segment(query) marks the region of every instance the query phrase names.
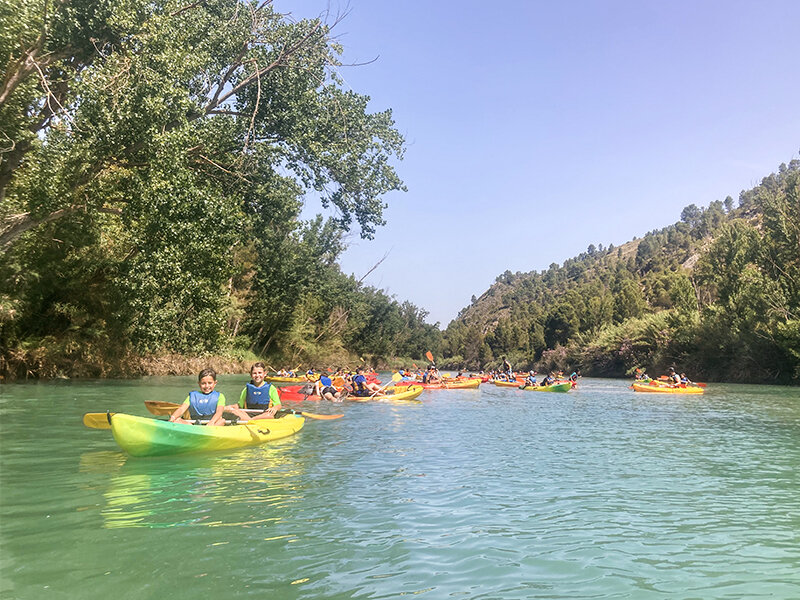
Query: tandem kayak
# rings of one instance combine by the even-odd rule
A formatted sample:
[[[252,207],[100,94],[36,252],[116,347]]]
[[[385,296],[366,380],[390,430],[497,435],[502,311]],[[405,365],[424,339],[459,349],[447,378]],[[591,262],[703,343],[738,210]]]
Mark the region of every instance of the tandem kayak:
[[[231,449],[262,444],[266,442],[290,436],[302,429],[305,420],[302,416],[290,415],[277,419],[262,419],[240,424],[224,426],[210,426],[178,423],[120,413],[110,415],[112,433],[119,446],[129,454],[136,457],[174,455],[196,452]]]
[[[673,387],[663,384],[658,384],[652,383],[648,384],[640,383],[633,383],[631,387],[638,392],[666,393],[679,394],[703,394],[705,390],[701,387],[688,386],[684,387],[679,386]]]
[[[519,388],[526,391],[549,392],[569,392],[572,388],[572,382],[561,382],[553,384],[542,386],[527,386],[521,387]]]
[[[346,396],[344,400],[349,401],[360,402],[379,401],[383,400],[390,401],[404,401],[415,400],[424,392],[424,388],[420,385],[411,385],[401,391],[398,391],[403,388],[396,388],[399,390],[391,394],[381,393],[374,396],[369,396],[361,397],[350,395]]]

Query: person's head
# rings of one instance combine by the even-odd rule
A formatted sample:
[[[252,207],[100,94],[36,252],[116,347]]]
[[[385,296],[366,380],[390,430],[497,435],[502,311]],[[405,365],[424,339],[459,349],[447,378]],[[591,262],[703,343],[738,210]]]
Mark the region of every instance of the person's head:
[[[405,371],[402,369],[401,369],[397,372],[402,376],[406,375],[405,374]]]
[[[200,390],[203,394],[208,394],[212,392],[217,382],[217,375],[215,370],[210,368],[201,370],[198,376],[198,382]]]
[[[263,382],[265,378],[266,372],[264,363],[260,362],[256,362],[251,366],[250,373],[251,378],[253,382],[256,386],[260,386]]]
[[[364,369],[363,367],[359,367],[356,369],[356,373],[360,375],[363,375],[364,371]]]
[[[675,373],[675,369],[673,367],[669,367],[668,371],[670,375]]]

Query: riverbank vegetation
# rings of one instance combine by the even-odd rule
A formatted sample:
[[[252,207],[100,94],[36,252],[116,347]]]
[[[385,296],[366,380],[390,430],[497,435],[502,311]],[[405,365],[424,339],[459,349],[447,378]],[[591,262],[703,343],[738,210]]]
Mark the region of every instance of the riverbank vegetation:
[[[74,0],[67,2],[24,3],[1,15],[0,57],[7,70],[0,91],[0,253],[0,371],[7,377],[133,375],[165,363],[181,368],[176,356],[218,355],[233,362],[259,356],[309,364],[321,359],[351,362],[393,355],[420,355],[440,331],[424,322],[425,312],[341,273],[336,262],[349,234],[369,238],[383,222],[384,196],[404,189],[392,163],[402,157],[404,141],[394,127],[391,111],[369,112],[369,98],[345,88],[337,75],[341,53],[326,22],[294,19],[274,11],[268,3],[211,0],[207,2]],[[331,218],[302,219],[300,214],[309,198],[330,210]]]
[[[641,367],[659,373],[673,365],[690,373],[693,378],[710,380],[797,383],[800,379],[800,161],[793,160],[750,190],[741,193],[737,204],[730,196],[703,209],[691,204],[682,211],[681,221],[616,248],[590,245],[585,253],[540,272],[504,274],[449,325],[445,334],[443,364],[452,368],[496,365],[503,355],[522,368],[582,370],[585,375],[624,376]]]

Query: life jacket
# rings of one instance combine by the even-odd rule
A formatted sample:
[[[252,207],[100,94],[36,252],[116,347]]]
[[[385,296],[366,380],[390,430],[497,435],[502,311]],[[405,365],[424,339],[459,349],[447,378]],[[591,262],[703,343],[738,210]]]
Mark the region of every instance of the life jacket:
[[[271,384],[266,383],[260,387],[255,386],[251,381],[246,386],[246,408],[251,409],[265,409],[268,407],[270,400],[270,390]]]
[[[362,375],[363,381],[357,381],[359,376],[355,376],[353,380],[353,393],[355,396],[362,397],[369,396],[370,392],[366,385],[366,380]]]
[[[192,391],[189,395],[189,409],[191,418],[196,419],[208,417],[212,417],[216,412],[218,402],[220,395],[218,391],[213,391],[209,394],[204,394],[198,391]]]

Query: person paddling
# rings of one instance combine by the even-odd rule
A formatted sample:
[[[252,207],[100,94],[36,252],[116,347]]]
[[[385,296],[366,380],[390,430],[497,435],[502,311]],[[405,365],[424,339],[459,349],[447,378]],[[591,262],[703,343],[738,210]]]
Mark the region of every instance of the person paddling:
[[[674,368],[670,367],[668,370],[668,374],[667,376],[669,383],[673,386],[678,386],[681,384],[681,380],[680,376],[676,373]]]
[[[244,411],[236,410],[240,407],[253,410],[261,410],[265,412],[248,418],[255,419],[272,419],[281,407],[281,401],[276,387],[264,381],[266,373],[264,363],[258,361],[252,365],[250,372],[251,381],[247,383],[240,395],[238,406],[226,407],[226,409],[247,421],[248,415]]]
[[[369,396],[374,392],[380,391],[381,387],[377,384],[372,383],[368,383],[364,374],[364,369],[358,366],[355,377],[352,378],[353,395],[357,397],[365,397]]]
[[[198,376],[198,385],[200,390],[191,391],[180,407],[173,412],[169,420],[172,422],[192,424],[194,420],[208,420],[208,426],[215,426],[224,425],[223,412],[225,408],[225,396],[214,389],[217,384],[217,375],[214,369],[206,368],[201,371]],[[191,418],[188,420],[181,417],[187,409]]]

